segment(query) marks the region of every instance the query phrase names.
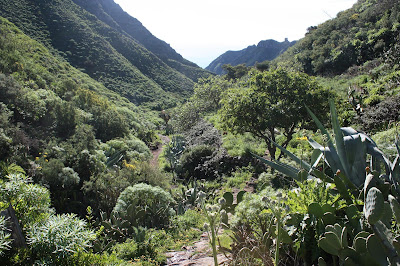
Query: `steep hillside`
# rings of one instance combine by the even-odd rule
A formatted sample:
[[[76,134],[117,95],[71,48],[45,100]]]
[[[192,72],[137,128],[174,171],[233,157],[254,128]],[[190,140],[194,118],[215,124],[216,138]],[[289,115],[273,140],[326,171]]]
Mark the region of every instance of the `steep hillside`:
[[[353,7],[345,11],[339,13],[337,17],[317,26],[309,27],[307,34],[285,53],[275,60],[277,64],[305,72],[314,75],[330,75],[341,74],[351,67],[356,65],[361,66],[367,61],[376,60],[384,60],[386,53],[393,49],[395,44],[399,42],[400,26],[400,1],[396,0],[359,0]]]
[[[77,4],[81,6],[94,15],[99,19],[114,29],[133,38],[158,57],[165,63],[176,70],[195,81],[199,78],[209,74],[208,72],[202,69],[195,64],[185,59],[179,54],[167,43],[157,38],[143,26],[141,22],[124,11],[123,11],[121,7],[112,0],[93,0],[89,1],[85,0],[72,0]]]
[[[171,107],[191,94],[193,85],[192,80],[166,64],[158,57],[136,41],[128,34],[124,34],[103,22],[77,5],[71,0],[42,1],[26,0],[11,1],[7,0],[0,0],[0,15],[7,18],[31,37],[43,43],[50,49],[58,53],[70,63],[107,87],[125,97],[136,104],[147,106],[153,109],[159,109]]]
[[[73,67],[63,59],[53,56],[45,46],[30,38],[4,18],[0,18],[0,105],[2,121],[0,132],[0,160],[8,160],[10,155],[22,159],[31,158],[50,141],[54,145],[75,135],[79,130],[84,128],[88,137],[92,136],[105,142],[111,139],[124,137],[144,130],[148,127],[145,122],[151,120],[134,105],[116,93],[109,90],[100,83]],[[25,165],[28,161],[23,161],[20,165]]]
[[[262,62],[268,60],[272,60],[285,51],[290,47],[296,43],[295,41],[289,42],[287,39],[283,42],[278,42],[274,40],[267,40],[261,41],[256,45],[249,46],[243,50],[237,51],[229,51],[223,54],[216,59],[207,66],[206,69],[214,73],[219,74],[223,74],[222,66],[225,64],[229,64],[235,66],[240,64],[244,64],[247,66],[254,66],[258,62]]]

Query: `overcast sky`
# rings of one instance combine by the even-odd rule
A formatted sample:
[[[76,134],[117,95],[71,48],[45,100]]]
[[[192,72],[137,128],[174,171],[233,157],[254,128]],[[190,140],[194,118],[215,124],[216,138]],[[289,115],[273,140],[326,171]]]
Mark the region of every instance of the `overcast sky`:
[[[248,0],[244,1],[228,0],[141,0],[114,0],[128,13],[139,20],[153,35],[166,42],[186,59],[196,63],[201,67],[205,67],[221,54],[229,50],[241,50],[262,40],[271,39],[282,41],[287,37],[289,41],[301,39],[309,26],[315,26],[331,18],[335,17],[338,12],[350,8],[357,0]]]

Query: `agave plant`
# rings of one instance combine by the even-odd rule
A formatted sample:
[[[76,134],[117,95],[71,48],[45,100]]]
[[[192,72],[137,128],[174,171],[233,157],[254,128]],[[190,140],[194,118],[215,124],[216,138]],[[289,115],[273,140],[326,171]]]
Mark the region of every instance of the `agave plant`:
[[[272,143],[281,150],[287,156],[302,167],[298,168],[276,161],[270,161],[256,155],[255,156],[266,164],[286,175],[296,180],[313,176],[333,183],[335,179],[318,170],[317,166],[322,159],[331,168],[333,173],[342,173],[341,177],[344,183],[351,188],[361,188],[365,180],[365,170],[367,166],[367,155],[371,156],[369,168],[380,172],[382,163],[384,166],[386,175],[390,178],[395,178],[393,171],[394,167],[381,151],[378,148],[376,144],[369,136],[350,127],[340,127],[336,110],[333,100],[330,100],[330,105],[332,125],[334,134],[334,141],[323,125],[308,107],[307,110],[325,137],[326,143],[322,145],[318,143],[311,138],[307,137],[309,143],[314,149],[311,162],[310,164],[299,158],[275,142]],[[306,174],[300,170],[304,170],[308,173]]]
[[[355,198],[364,195],[363,214],[368,225],[364,230],[353,228],[353,234],[357,234],[352,241],[352,246],[347,243],[347,226],[351,226],[350,223],[343,227],[338,224],[327,225],[324,233],[319,240],[319,247],[329,254],[339,258],[341,264],[348,265],[396,265],[400,265],[400,236],[394,236],[391,231],[392,222],[400,222],[399,186],[400,176],[400,157],[399,138],[396,139],[396,146],[398,154],[394,161],[390,162],[378,148],[375,142],[365,134],[348,127],[340,127],[334,103],[330,100],[331,117],[334,136],[333,139],[317,117],[307,108],[309,113],[325,137],[325,142],[323,146],[309,137],[308,140],[314,151],[310,165],[274,142],[282,152],[299,164],[301,168],[293,167],[279,162],[267,160],[257,156],[263,162],[295,180],[301,180],[305,178],[318,178],[335,184],[338,191],[348,204],[352,204],[351,192]],[[316,168],[322,159],[330,167],[335,176],[330,176]],[[327,265],[322,257],[319,257],[319,265]],[[356,205],[348,205],[353,208],[358,212]],[[346,217],[352,217],[348,212]],[[366,159],[370,159],[369,166]]]

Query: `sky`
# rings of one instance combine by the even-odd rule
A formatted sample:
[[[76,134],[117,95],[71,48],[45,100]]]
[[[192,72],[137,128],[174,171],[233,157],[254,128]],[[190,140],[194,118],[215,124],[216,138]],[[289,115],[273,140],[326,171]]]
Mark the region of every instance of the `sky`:
[[[114,0],[128,13],[137,19],[156,37],[166,42],[182,56],[204,68],[220,55],[229,50],[236,51],[258,43],[262,40],[272,39],[283,42],[286,37],[291,41],[301,39],[309,26],[316,26],[327,20],[335,17],[338,12],[352,7],[356,0],[249,0],[243,1],[231,0]]]

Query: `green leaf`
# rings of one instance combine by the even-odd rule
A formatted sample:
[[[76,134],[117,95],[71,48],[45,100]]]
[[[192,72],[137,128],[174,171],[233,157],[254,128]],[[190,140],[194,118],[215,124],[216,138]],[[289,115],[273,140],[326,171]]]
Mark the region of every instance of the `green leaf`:
[[[308,213],[309,213],[315,216],[319,219],[324,215],[324,213],[322,209],[322,208],[319,203],[313,202],[315,203],[311,203],[308,207]]]
[[[365,209],[364,213],[366,218],[370,224],[374,224],[378,222],[381,217],[383,213],[384,207],[384,199],[382,194],[380,190],[375,187],[373,187],[368,191],[367,195],[366,200],[364,207]]]
[[[342,233],[341,235],[341,239],[342,247],[348,247],[347,232],[347,227],[343,227]]]
[[[396,199],[391,195],[389,195],[388,198],[389,202],[396,219],[397,223],[400,223],[400,205]]]
[[[338,256],[341,248],[341,244],[339,239],[336,234],[335,234],[332,232],[327,232],[319,241],[319,246],[325,251],[330,254]]]
[[[292,153],[290,152],[286,149],[275,142],[271,139],[269,140],[285,154],[299,165],[303,167],[308,171],[311,169],[311,166],[306,162],[302,160]]]
[[[332,140],[329,134],[323,125],[310,109],[306,106],[305,107],[312,118],[316,124],[317,126],[321,131],[327,138],[328,140],[328,144],[334,145],[333,144]]]
[[[282,227],[281,226],[280,233],[280,239],[282,243],[288,244],[292,243],[292,240],[287,231]]]
[[[325,261],[322,257],[319,257],[318,260],[318,266],[327,266],[327,263]]]
[[[226,192],[223,194],[223,198],[226,200],[226,204],[228,205],[232,205],[233,203],[234,197],[233,199],[233,194],[230,192]]]
[[[359,237],[355,237],[354,241],[353,242],[353,247],[359,254],[366,253],[367,251],[367,238]]]
[[[333,225],[336,221],[336,216],[334,214],[330,212],[326,212],[322,217],[322,222],[323,220],[324,225]]]
[[[331,206],[332,205],[325,203],[327,204],[322,205],[322,209],[324,213],[328,212],[335,213],[335,208]]]
[[[343,136],[338,119],[337,113],[336,110],[334,103],[332,99],[329,100],[329,101],[331,113],[332,127],[334,132],[336,144],[336,148],[339,156],[339,159],[344,170],[346,175],[347,176],[351,179],[352,179],[349,165],[344,142]]]
[[[237,195],[237,204],[238,204],[243,200],[244,194],[247,192],[245,191],[239,191]]]
[[[384,247],[379,239],[376,235],[372,234],[367,239],[367,247],[368,251],[371,255],[375,262],[379,263],[381,265],[388,265],[387,258],[386,256]]]
[[[286,165],[286,168],[284,165],[273,162],[263,158],[255,154],[251,153],[254,156],[264,163],[282,173],[283,174],[296,180],[298,180],[297,174],[299,171],[300,170],[295,171],[290,168],[293,168]]]
[[[352,204],[352,200],[350,194],[347,189],[347,188],[341,178],[337,175],[335,175],[334,178],[334,182],[338,191],[339,191],[340,195],[345,199],[348,204]]]

